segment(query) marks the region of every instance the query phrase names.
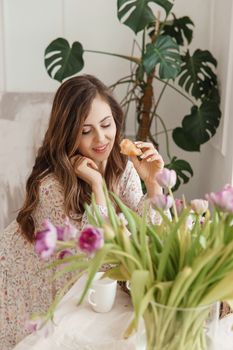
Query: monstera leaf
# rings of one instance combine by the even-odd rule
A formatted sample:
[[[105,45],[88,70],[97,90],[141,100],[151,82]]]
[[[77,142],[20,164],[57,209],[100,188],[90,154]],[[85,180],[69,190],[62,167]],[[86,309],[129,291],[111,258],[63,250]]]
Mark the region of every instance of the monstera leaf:
[[[145,70],[149,75],[159,63],[159,77],[162,79],[174,79],[178,74],[180,70],[181,59],[179,52],[179,48],[174,39],[168,36],[163,35],[157,38],[156,43],[147,44],[145,54],[143,58],[143,65]]]
[[[83,56],[83,50],[82,45],[78,42],[74,42],[71,48],[67,40],[62,38],[58,38],[50,43],[48,47],[46,48],[45,53],[45,66],[48,73],[52,78],[61,82],[66,78],[75,74],[82,70],[84,65]]]
[[[120,21],[123,20],[123,23],[132,29],[134,32],[136,34],[145,28],[146,26],[155,21],[155,17],[151,9],[148,5],[150,2],[158,5],[162,7],[165,11],[167,16],[171,10],[173,5],[170,1],[166,0],[118,0],[117,4],[118,14],[118,18]]]
[[[192,40],[193,36],[193,30],[190,28],[194,26],[194,24],[189,17],[185,16],[177,19],[173,14],[174,20],[170,21],[163,27],[162,34],[168,35],[172,37],[176,40],[177,44],[182,46],[185,44],[185,40],[190,44]]]
[[[177,157],[173,157],[170,163],[165,166],[166,168],[175,170],[177,175],[177,180],[176,184],[173,188],[172,190],[174,191],[178,189],[181,184],[181,180],[184,184],[188,182],[193,175],[193,171],[191,166],[190,165],[187,161],[181,159],[177,159]]]
[[[189,133],[185,132],[183,128],[181,127],[176,127],[173,131],[172,136],[174,141],[178,146],[184,150],[189,151],[200,151],[200,144],[197,143],[195,139],[193,139]]]
[[[197,99],[201,99],[204,100],[209,93],[212,88],[217,88],[217,79],[216,75],[213,70],[217,65],[216,59],[212,55],[209,51],[197,49],[191,57],[189,51],[187,51],[186,55],[182,57],[182,62],[179,80],[178,82],[180,86],[184,88],[186,92],[190,94]]]
[[[218,103],[214,101],[204,101],[200,107],[193,106],[191,110],[191,114],[184,117],[181,128],[175,128],[173,131],[173,138],[176,144],[183,149],[189,151],[200,151],[200,145],[206,142],[215,134],[221,118],[221,112]]]

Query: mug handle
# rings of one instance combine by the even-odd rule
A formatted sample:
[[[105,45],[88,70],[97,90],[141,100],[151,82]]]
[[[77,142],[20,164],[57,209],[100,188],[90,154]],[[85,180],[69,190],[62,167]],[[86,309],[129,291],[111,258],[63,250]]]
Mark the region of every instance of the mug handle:
[[[126,283],[126,287],[130,292],[131,288],[131,282],[127,280]]]
[[[91,298],[91,296],[95,293],[97,292],[93,289],[90,289],[88,295],[88,301],[90,305],[95,306],[96,306],[96,304]]]

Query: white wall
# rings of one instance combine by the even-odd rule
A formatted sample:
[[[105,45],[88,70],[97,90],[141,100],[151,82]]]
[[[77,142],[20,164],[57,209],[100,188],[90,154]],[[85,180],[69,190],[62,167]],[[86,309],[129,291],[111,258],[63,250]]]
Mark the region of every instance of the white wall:
[[[4,26],[4,22],[3,5],[3,0],[0,0],[0,92],[5,90],[5,48],[4,44],[5,34],[4,30],[5,30]]]
[[[132,48],[133,32],[127,27],[119,23],[116,14],[116,0],[39,0],[0,0],[0,18],[5,19],[1,24],[3,28],[0,34],[0,91],[33,92],[55,91],[59,84],[48,77],[43,64],[44,49],[54,39],[60,36],[66,37],[71,43],[75,40],[81,41],[85,49],[102,50],[129,54]],[[231,136],[229,138],[232,93],[231,80],[232,74],[230,48],[232,37],[232,0],[224,0],[224,4],[218,0],[176,0],[174,10],[178,16],[189,15],[195,24],[193,48],[211,49],[219,61],[219,72],[222,90],[224,118],[225,122],[216,139],[203,146],[201,154],[197,153],[184,152],[173,145],[171,153],[179,157],[190,161],[194,169],[195,178],[178,193],[184,192],[188,197],[199,196],[204,192],[218,187],[226,181],[231,182],[232,170],[232,153]],[[83,72],[95,74],[108,85],[129,72],[129,65],[127,61],[107,56],[85,53],[85,60],[86,64]],[[160,112],[167,123],[168,128],[176,126],[181,123],[183,116],[189,112],[190,105],[171,91],[167,91],[165,97],[160,106]],[[132,134],[134,130],[134,114],[128,122],[128,133]],[[165,153],[163,139],[161,139],[161,152]],[[221,175],[217,174],[218,164],[221,164]],[[211,179],[208,177],[211,169]],[[117,96],[120,97],[120,91]]]
[[[222,98],[221,107],[223,114],[220,127],[215,137],[207,144],[203,148],[200,159],[200,191],[214,191],[220,188],[226,183],[233,184],[233,138],[232,134],[233,126],[233,5],[232,0],[224,0],[224,5],[217,0],[212,0],[212,25],[210,45],[212,51],[218,59],[219,63],[218,71],[221,87],[221,96]]]

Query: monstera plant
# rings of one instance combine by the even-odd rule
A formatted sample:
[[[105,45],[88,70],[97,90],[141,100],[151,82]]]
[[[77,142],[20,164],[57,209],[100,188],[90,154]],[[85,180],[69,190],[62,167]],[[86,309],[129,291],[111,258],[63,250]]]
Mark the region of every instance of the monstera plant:
[[[220,99],[217,82],[216,69],[217,61],[209,51],[200,49],[191,52],[189,46],[192,40],[194,24],[188,16],[177,18],[172,11],[174,1],[164,0],[117,0],[117,13],[119,21],[130,28],[134,33],[133,37],[134,41],[140,39],[142,44],[137,46],[137,54],[126,55],[101,51],[85,50],[83,46],[79,41],[75,41],[71,46],[65,38],[58,38],[50,43],[45,51],[45,66],[50,77],[60,82],[67,78],[80,72],[84,66],[84,54],[106,54],[130,61],[129,74],[125,77],[119,77],[118,81],[111,86],[114,90],[118,85],[126,84],[126,93],[121,102],[127,116],[130,104],[135,103],[137,123],[136,138],[144,141],[149,139],[158,149],[157,135],[152,132],[152,123],[155,119],[156,124],[160,124],[166,139],[168,162],[165,167],[176,170],[177,176],[176,189],[182,183],[188,182],[193,173],[191,165],[186,161],[170,154],[169,149],[169,141],[170,137],[168,129],[164,121],[158,112],[158,106],[166,89],[173,89],[190,102],[190,112],[183,117],[182,124],[172,129],[172,138],[176,145],[186,151],[200,151],[200,146],[206,142],[215,134],[219,124],[221,115],[220,108]],[[157,82],[159,87],[155,89]]]

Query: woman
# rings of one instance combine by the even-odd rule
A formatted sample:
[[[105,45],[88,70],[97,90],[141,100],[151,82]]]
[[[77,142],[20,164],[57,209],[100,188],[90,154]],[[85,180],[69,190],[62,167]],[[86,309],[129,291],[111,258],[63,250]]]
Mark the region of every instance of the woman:
[[[50,281],[54,271],[43,269],[43,262],[39,260],[34,250],[35,233],[43,228],[43,220],[48,219],[55,225],[63,225],[66,216],[79,230],[87,224],[87,218],[83,206],[85,202],[90,203],[91,193],[94,192],[98,204],[102,213],[106,212],[102,183],[104,178],[109,189],[119,195],[126,205],[135,210],[140,212],[145,198],[142,193],[140,179],[144,180],[147,190],[147,197],[153,197],[162,191],[155,180],[155,174],[164,164],[161,157],[150,143],[138,142],[137,147],[142,150],[141,161],[134,157],[129,161],[120,152],[121,131],[123,123],[123,114],[119,105],[104,84],[90,74],[69,79],[62,84],[55,95],[49,125],[42,146],[39,150],[32,172],[27,181],[25,202],[15,221],[8,226],[1,234],[0,259],[0,333],[1,350],[9,350],[27,334],[24,328],[25,319],[32,313],[45,311],[62,283]],[[160,218],[153,209],[149,209],[151,220],[155,221]]]

